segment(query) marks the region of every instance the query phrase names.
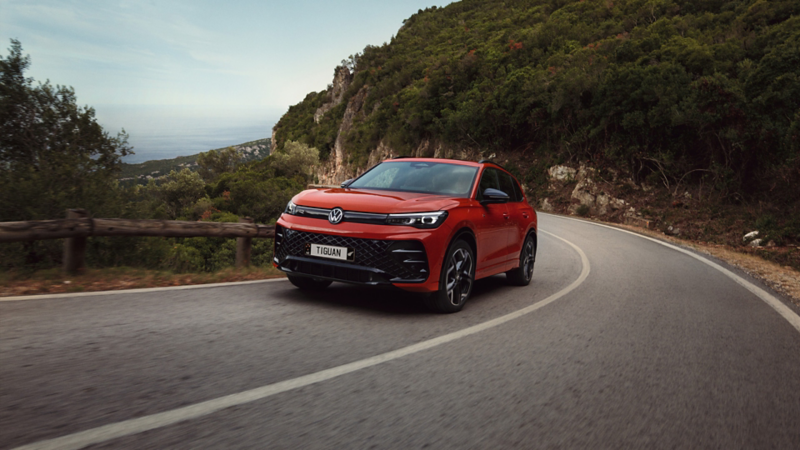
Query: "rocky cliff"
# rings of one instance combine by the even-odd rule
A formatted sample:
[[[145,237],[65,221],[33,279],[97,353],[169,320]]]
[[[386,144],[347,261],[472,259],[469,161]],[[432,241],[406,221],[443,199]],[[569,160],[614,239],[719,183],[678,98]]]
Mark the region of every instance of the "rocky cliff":
[[[363,114],[362,110],[365,99],[369,92],[369,86],[364,86],[348,102],[337,136],[332,153],[330,154],[327,162],[321,165],[317,175],[321,184],[338,184],[347,179],[356,175],[356,171],[347,162],[345,144],[345,137],[352,128],[354,119],[356,115]]]
[[[375,105],[370,111],[365,111],[364,106],[371,89],[370,85],[363,85],[347,101],[346,108],[337,132],[335,142],[327,160],[322,162],[316,173],[316,178],[320,184],[335,185],[354,177],[383,160],[399,156],[399,152],[382,139],[375,148],[370,150],[366,166],[356,166],[351,163],[346,143],[348,134],[353,130],[354,122],[357,118],[361,120],[375,112],[379,105]],[[473,148],[448,146],[435,139],[423,139],[417,147],[407,156],[462,159],[467,160],[475,160],[488,156]],[[333,81],[325,93],[325,101],[316,110],[313,118],[315,124],[319,124],[325,115],[344,101],[345,94],[350,87],[355,74],[344,67],[339,67],[335,73]],[[272,134],[272,142],[279,142],[275,128]]]

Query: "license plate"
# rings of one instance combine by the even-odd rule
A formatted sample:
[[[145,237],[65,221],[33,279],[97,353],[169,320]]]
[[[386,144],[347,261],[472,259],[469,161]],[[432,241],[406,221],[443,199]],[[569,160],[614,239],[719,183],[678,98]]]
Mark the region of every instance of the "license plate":
[[[327,245],[315,244],[311,243],[306,245],[306,255],[338,260],[349,261],[354,261],[354,249],[350,249],[346,247],[333,246]]]

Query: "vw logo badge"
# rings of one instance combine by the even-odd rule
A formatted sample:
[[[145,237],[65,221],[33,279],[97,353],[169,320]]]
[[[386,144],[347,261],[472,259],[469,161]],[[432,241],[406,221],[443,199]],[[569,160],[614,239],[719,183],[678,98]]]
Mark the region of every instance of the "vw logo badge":
[[[341,222],[343,218],[343,211],[341,208],[337,207],[331,210],[329,214],[328,219],[331,224],[337,224]]]

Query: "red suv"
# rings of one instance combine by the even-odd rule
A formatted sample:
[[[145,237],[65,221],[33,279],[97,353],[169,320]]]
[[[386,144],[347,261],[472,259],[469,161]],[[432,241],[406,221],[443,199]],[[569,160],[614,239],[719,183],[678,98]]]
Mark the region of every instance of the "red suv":
[[[288,274],[289,280],[301,289],[323,289],[335,281],[364,285],[391,285],[409,291],[431,294],[425,299],[429,307],[440,312],[455,312],[461,310],[472,290],[474,280],[505,272],[510,283],[517,285],[528,285],[533,273],[537,244],[537,217],[515,178],[499,165],[488,161],[475,162],[424,158],[395,158],[376,165],[357,178],[342,183],[341,187],[306,190],[294,196],[277,222],[273,265]]]

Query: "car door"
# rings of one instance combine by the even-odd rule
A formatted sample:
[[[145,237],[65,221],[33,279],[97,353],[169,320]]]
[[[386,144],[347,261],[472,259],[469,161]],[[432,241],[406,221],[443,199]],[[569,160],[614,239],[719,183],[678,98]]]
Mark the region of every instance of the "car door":
[[[477,265],[477,271],[489,269],[506,262],[508,258],[508,238],[510,223],[510,218],[506,204],[477,205],[473,222],[476,228],[476,238],[478,246]],[[491,167],[483,169],[476,199],[480,201],[484,190],[488,188],[500,189],[500,171]]]
[[[527,230],[527,226],[530,222],[531,212],[529,205],[524,201],[524,197],[518,183],[514,179],[511,175],[505,172],[499,172],[501,191],[508,193],[511,198],[507,206],[506,204],[509,217],[508,241],[507,254],[509,260],[515,260],[519,255]]]

